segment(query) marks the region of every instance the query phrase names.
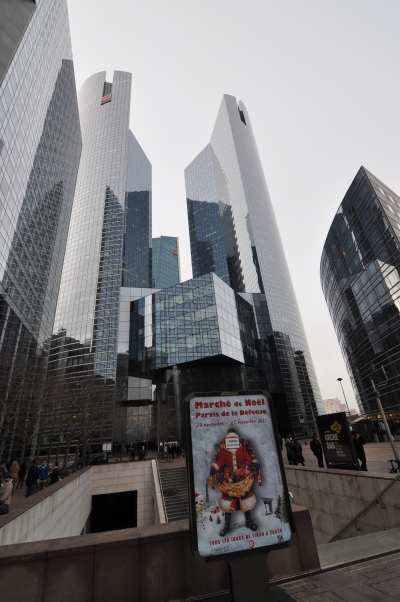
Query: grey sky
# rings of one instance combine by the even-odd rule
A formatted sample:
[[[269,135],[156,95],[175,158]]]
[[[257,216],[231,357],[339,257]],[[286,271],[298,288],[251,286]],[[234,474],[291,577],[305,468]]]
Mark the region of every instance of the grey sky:
[[[319,264],[323,244],[334,214],[359,166],[363,164],[396,192],[400,192],[399,154],[400,122],[399,118],[400,2],[395,0],[249,0],[245,3],[233,0],[68,0],[78,86],[95,71],[121,69],[134,73],[131,125],[153,165],[153,233],[179,236],[183,280],[191,276],[183,169],[208,142],[223,92],[229,93],[244,101],[250,114],[318,377],[324,398],[341,396],[336,377],[342,375],[349,398],[355,399],[320,287]]]

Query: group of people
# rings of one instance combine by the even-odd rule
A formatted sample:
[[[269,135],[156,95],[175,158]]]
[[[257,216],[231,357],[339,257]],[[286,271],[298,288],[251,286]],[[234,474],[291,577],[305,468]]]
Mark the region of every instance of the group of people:
[[[286,440],[285,444],[286,446],[287,458],[289,465],[296,465],[300,464],[305,467],[305,460],[303,454],[302,447],[299,441],[297,441],[294,437],[290,436]]]
[[[22,488],[25,483],[26,491],[26,497],[29,497],[46,486],[54,483],[61,479],[57,461],[50,471],[46,459],[39,463],[38,459],[34,459],[28,469],[26,461],[20,465],[16,459],[8,463],[4,462],[0,464],[0,514],[5,514],[9,512],[11,503],[12,494],[15,489]]]
[[[176,440],[171,442],[160,442],[159,447],[159,455],[160,459],[164,459],[168,460],[177,458],[182,455],[182,450],[180,445]]]
[[[300,465],[305,466],[305,462],[302,449],[301,443],[291,436],[286,439],[285,446],[286,444],[287,460],[290,465]],[[354,449],[357,457],[359,471],[367,471],[366,456],[364,448],[365,442],[361,435],[357,432],[353,431],[352,436]],[[324,462],[323,449],[321,443],[317,437],[313,436],[309,443],[311,452],[312,452],[316,459],[320,468],[324,468]]]

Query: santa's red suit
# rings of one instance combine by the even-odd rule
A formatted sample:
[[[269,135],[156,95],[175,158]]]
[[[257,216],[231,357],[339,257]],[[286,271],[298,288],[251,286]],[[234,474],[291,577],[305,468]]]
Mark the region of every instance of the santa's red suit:
[[[254,484],[256,480],[260,485],[261,479],[259,465],[254,453],[247,445],[245,441],[240,440],[240,446],[236,449],[227,449],[222,442],[220,446],[214,461],[211,467],[213,472],[217,472],[219,477],[217,487],[223,493],[219,503],[222,512],[229,513],[239,510],[242,512],[250,512],[256,505],[256,497],[254,491]],[[237,498],[229,490],[229,484],[240,483],[247,482],[246,491]]]

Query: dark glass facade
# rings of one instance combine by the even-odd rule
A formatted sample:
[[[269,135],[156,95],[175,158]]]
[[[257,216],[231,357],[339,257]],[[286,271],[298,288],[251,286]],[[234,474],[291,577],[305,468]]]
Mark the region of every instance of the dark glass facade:
[[[286,261],[247,109],[232,96],[224,95],[210,142],[185,170],[187,201],[193,272],[196,277],[213,271],[235,290],[262,296],[267,317],[263,320],[266,330],[263,339],[273,357],[276,402],[281,419],[280,427],[282,432],[293,432],[298,436],[309,436],[314,429],[313,417],[321,400],[319,389],[301,318]],[[304,386],[304,370],[300,370],[296,364],[296,351],[302,351],[309,385]]]
[[[155,289],[171,287],[180,282],[179,259],[179,252],[178,237],[162,236],[161,237],[152,239],[152,285]]]
[[[128,140],[128,177],[125,210],[125,222],[122,287],[147,288],[151,286],[152,278],[152,240],[151,221],[152,203],[151,180],[152,171],[150,162],[133,134],[129,131]]]
[[[215,273],[236,291],[244,291],[244,286],[238,247],[226,180],[221,167],[212,147],[208,145],[195,159],[185,172],[188,193],[187,204],[191,251],[193,276],[197,277],[210,272]]]
[[[265,366],[270,361],[258,341],[259,333],[252,301],[237,294],[215,274],[210,273],[166,289],[151,293],[130,303],[129,346],[129,374],[137,379],[151,379],[156,386],[157,411],[156,416],[158,439],[183,439],[182,418],[182,403],[187,394],[201,390],[255,390],[269,387]]]
[[[101,450],[101,444],[114,438],[116,411],[120,390],[117,385],[118,349],[121,285],[133,285],[137,280],[149,282],[151,235],[150,217],[151,189],[151,167],[135,137],[129,130],[129,118],[131,91],[131,74],[115,70],[111,83],[106,81],[105,72],[94,74],[84,84],[78,96],[82,128],[83,148],[79,170],[49,359],[46,402],[41,429],[41,448],[43,452],[65,455],[72,453],[85,455]]]
[[[50,0],[25,9],[16,2],[14,17],[19,23],[1,21],[0,29],[11,41],[12,51],[0,87],[0,456],[22,458],[35,454],[41,410],[43,406],[45,373],[69,224],[81,149],[81,137],[66,2]]]
[[[321,284],[360,407],[363,412],[375,412],[377,406],[370,380],[375,377],[378,385],[382,378],[379,369],[382,364],[388,376],[388,384],[382,388],[382,404],[388,408],[400,408],[400,242],[400,197],[362,166],[350,186],[335,216],[324,245],[321,262]]]

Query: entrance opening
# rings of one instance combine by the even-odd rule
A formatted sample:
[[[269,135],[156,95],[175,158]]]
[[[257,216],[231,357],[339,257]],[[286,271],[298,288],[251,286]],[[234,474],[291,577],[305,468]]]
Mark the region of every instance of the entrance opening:
[[[113,530],[137,527],[137,491],[130,491],[126,492],[103,494],[92,496],[92,509],[90,519],[90,531],[91,533]]]

